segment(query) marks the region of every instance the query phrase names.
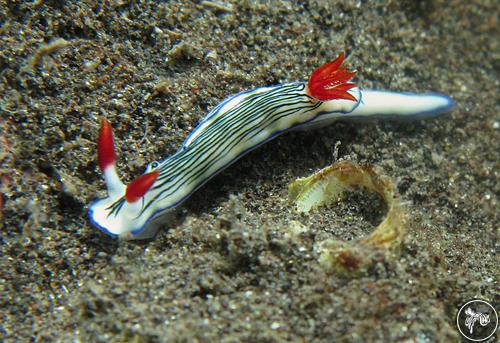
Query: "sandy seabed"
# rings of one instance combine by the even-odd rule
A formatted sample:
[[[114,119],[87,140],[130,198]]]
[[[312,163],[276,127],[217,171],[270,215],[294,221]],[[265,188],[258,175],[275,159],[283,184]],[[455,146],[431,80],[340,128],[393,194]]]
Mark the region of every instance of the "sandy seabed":
[[[1,182],[0,337],[1,341],[124,342],[424,342],[459,341],[454,319],[459,306],[471,298],[484,298],[499,308],[499,205],[500,183],[499,46],[498,1],[420,1],[167,1],[72,1],[0,1],[0,169]],[[227,96],[246,89],[308,78],[313,69],[342,52],[346,51],[348,65],[358,71],[355,81],[362,87],[411,91],[438,91],[451,96],[457,103],[452,113],[431,120],[412,122],[338,123],[319,131],[289,133],[254,151],[208,183],[183,205],[173,222],[166,223],[154,240],[133,243],[112,238],[91,226],[87,217],[88,204],[105,190],[96,160],[96,140],[100,118],[105,115],[114,125],[120,173],[127,182],[144,171],[145,164],[172,154],[204,114]],[[366,236],[383,216],[375,198],[355,193],[337,204],[300,215],[288,201],[287,184],[333,163],[337,159],[373,164],[392,178],[408,214],[407,233],[399,255],[381,258],[364,274],[348,277],[327,273],[318,263],[317,242],[331,238],[351,240]]]

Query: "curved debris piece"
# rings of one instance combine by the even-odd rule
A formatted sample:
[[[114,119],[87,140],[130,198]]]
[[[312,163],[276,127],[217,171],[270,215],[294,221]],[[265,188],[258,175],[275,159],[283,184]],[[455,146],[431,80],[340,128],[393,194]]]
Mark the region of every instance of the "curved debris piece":
[[[362,274],[378,261],[391,257],[395,257],[399,251],[405,234],[405,214],[394,189],[394,185],[389,177],[381,174],[373,165],[360,165],[347,161],[341,161],[323,169],[308,177],[298,179],[289,185],[289,198],[295,204],[298,211],[307,212],[316,207],[329,204],[342,197],[345,190],[351,188],[360,187],[370,192],[377,193],[387,205],[387,213],[384,219],[368,237],[348,242],[331,239],[320,242],[318,246],[320,254],[319,263],[326,271],[344,274],[348,276],[354,276]]]

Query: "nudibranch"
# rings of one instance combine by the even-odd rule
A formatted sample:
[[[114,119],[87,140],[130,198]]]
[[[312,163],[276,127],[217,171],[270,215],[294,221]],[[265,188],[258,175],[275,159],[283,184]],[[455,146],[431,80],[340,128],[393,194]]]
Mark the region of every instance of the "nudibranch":
[[[277,136],[293,129],[314,128],[328,125],[340,119],[344,120],[368,118],[407,118],[418,119],[435,116],[451,109],[455,103],[448,97],[437,93],[420,94],[370,90],[362,90],[349,80],[356,74],[343,67],[344,55],[342,52],[336,59],[316,69],[307,82],[295,82],[259,88],[239,93],[228,98],[211,110],[208,114],[188,136],[176,152],[161,162],[151,162],[146,168],[145,173],[126,185],[122,183],[117,173],[112,130],[109,122],[103,117],[98,140],[98,159],[107,187],[107,197],[94,201],[89,207],[89,215],[92,223],[107,234],[132,239],[145,239],[154,236],[158,227],[170,213],[202,185],[245,154]]]

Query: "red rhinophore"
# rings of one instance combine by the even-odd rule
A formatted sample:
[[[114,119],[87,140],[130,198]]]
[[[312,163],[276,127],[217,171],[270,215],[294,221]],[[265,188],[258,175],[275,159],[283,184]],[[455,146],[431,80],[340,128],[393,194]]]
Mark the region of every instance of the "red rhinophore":
[[[98,144],[98,159],[101,170],[104,172],[105,168],[115,163],[115,155],[113,137],[112,128],[108,120],[103,117],[101,121],[101,126],[99,131]]]
[[[344,53],[340,53],[336,59],[318,68],[312,73],[307,86],[309,95],[321,101],[325,101],[339,99],[358,101],[353,95],[348,92],[349,89],[356,87],[356,84],[347,82],[357,73],[348,71],[340,65],[344,62]]]
[[[157,178],[159,174],[159,170],[154,170],[154,171],[144,174],[138,177],[134,180],[127,186],[125,194],[125,198],[127,202],[132,203],[138,200],[143,197],[145,193],[149,190]]]

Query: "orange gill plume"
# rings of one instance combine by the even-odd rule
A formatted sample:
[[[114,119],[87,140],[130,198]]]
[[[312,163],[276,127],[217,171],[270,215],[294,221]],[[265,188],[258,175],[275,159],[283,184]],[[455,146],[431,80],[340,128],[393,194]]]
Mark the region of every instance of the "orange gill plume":
[[[329,62],[318,68],[312,73],[307,85],[309,95],[321,101],[342,99],[354,101],[358,100],[347,91],[357,86],[356,84],[347,82],[357,73],[355,72],[348,71],[343,67],[341,66],[345,58],[344,53],[340,53],[338,57],[333,61]]]

